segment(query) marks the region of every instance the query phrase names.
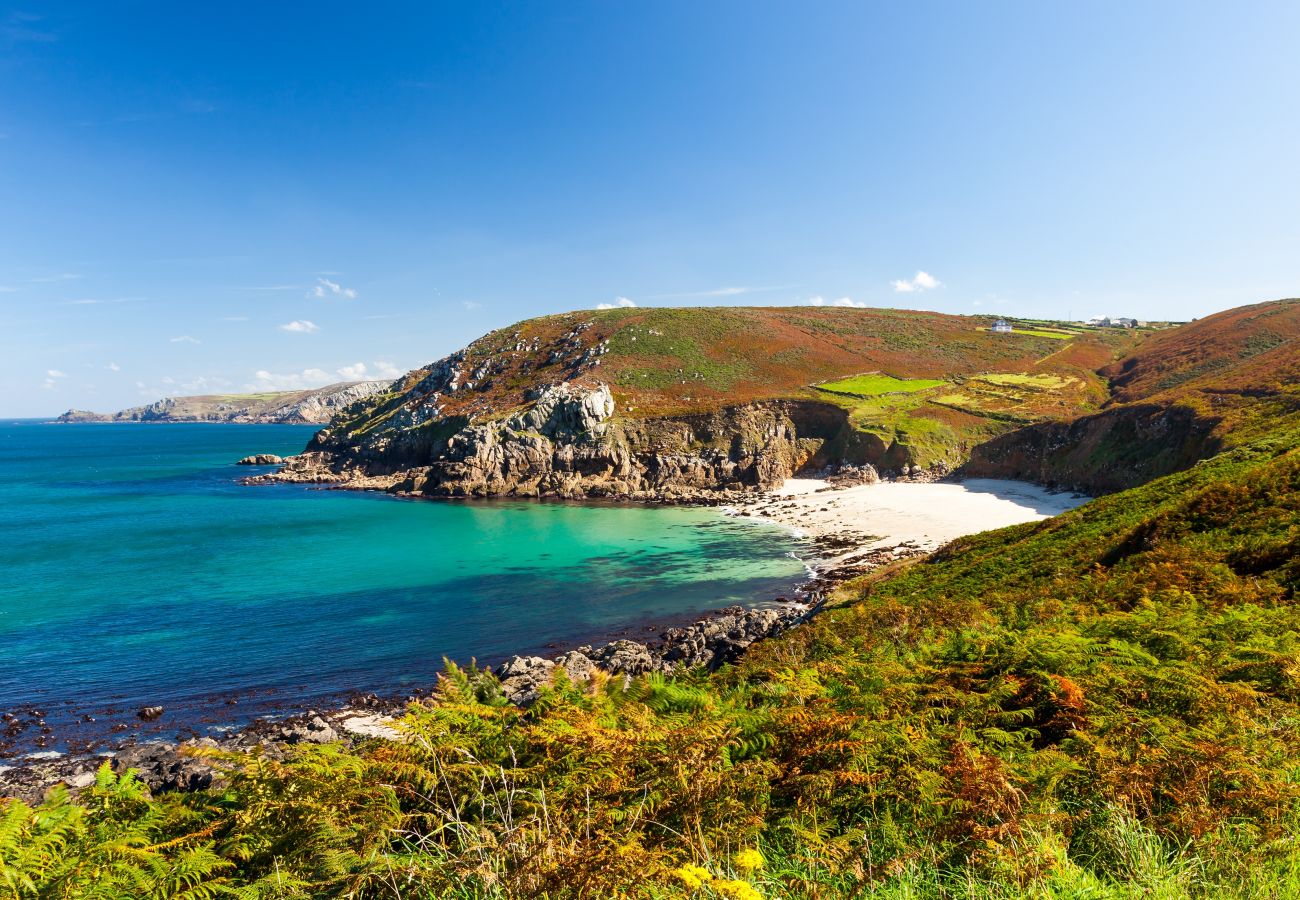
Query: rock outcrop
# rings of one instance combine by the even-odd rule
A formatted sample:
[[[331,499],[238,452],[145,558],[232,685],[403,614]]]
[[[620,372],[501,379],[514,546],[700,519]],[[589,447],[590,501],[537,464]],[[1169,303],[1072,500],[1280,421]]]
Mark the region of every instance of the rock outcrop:
[[[268,465],[281,465],[284,461],[283,457],[273,454],[254,454],[243,458],[237,461],[237,465],[261,466]]]
[[[691,416],[652,418],[616,418],[616,404],[608,385],[581,386],[564,383],[541,389],[529,406],[508,416],[479,423],[442,415],[433,397],[400,408],[383,427],[363,434],[332,428],[318,436],[303,455],[288,458],[282,471],[252,478],[250,482],[333,482],[344,486],[440,497],[511,496],[587,497],[641,500],[719,500],[728,494],[774,487],[814,460],[832,444],[840,456],[858,444],[842,410],[812,401],[767,401]],[[455,368],[444,373],[441,387],[446,390]]]

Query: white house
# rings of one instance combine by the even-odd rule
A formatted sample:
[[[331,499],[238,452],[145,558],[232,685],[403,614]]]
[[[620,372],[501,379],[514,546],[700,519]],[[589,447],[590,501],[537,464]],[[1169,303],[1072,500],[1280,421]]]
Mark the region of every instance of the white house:
[[[990,330],[995,333],[1012,333],[1013,329],[1012,325],[1004,319],[999,319],[991,326]]]

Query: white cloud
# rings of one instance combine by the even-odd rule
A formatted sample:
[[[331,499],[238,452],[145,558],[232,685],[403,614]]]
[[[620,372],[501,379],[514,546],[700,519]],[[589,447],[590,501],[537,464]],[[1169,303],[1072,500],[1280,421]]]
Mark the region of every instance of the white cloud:
[[[403,373],[403,371],[391,363],[384,361],[377,361],[374,363],[375,369],[375,373],[379,378],[391,380],[400,377]]]
[[[109,371],[116,372],[120,372],[121,368],[118,364],[114,362],[110,362],[106,367]]]
[[[333,376],[319,368],[309,368],[297,373],[275,373],[265,370],[258,370],[254,375],[255,382],[247,385],[247,389],[251,391],[286,390],[302,390],[325,386],[334,380]]]
[[[55,274],[55,275],[30,278],[30,281],[34,283],[54,283],[80,279],[82,276],[78,274],[68,273]]]
[[[47,372],[47,377],[53,379],[59,379],[68,377],[65,372],[55,369],[49,369]]]
[[[343,287],[340,283],[332,281],[324,277],[319,277],[317,285],[313,287],[307,296],[322,299],[333,297],[340,297],[346,299],[354,299],[358,296],[355,289]]]
[[[338,375],[349,381],[355,381],[362,380],[366,377],[367,367],[362,361],[355,364],[341,367],[337,371]]]
[[[638,305],[628,297],[616,297],[615,303],[599,303],[595,309],[602,310],[620,308],[634,308]]]
[[[814,306],[823,306],[827,303],[824,298],[820,296],[813,296],[807,301],[809,305]]]
[[[60,370],[54,369],[49,369],[43,384],[44,390],[57,390],[57,380],[68,377],[65,373]]]
[[[318,331],[319,327],[315,323],[308,320],[294,320],[294,321],[278,326],[280,330],[293,333],[312,333]]]
[[[194,344],[196,345],[202,343],[199,340],[189,335],[181,335],[168,339],[172,343],[183,343]]]
[[[895,280],[890,283],[896,292],[908,293],[921,292],[939,287],[942,283],[925,271],[918,270],[913,278],[905,280]]]
[[[466,310],[475,310],[481,308],[481,304],[479,302],[470,300],[465,300],[461,303]]]

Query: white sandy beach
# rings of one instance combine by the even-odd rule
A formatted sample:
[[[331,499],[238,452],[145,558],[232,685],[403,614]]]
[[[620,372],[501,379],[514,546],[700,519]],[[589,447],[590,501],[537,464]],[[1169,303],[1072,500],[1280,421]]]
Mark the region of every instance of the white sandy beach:
[[[784,524],[805,535],[833,547],[822,561],[811,563],[820,573],[891,548],[901,548],[898,556],[931,551],[960,536],[1047,518],[1080,505],[1091,498],[1071,492],[1055,492],[1027,482],[992,479],[971,479],[958,483],[889,482],[838,488],[818,479],[792,478],[780,488],[735,509],[736,514]]]

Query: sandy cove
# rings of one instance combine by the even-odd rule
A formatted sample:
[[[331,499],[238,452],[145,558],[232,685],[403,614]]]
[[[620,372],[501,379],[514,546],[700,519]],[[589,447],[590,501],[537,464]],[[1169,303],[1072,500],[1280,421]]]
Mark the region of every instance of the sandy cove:
[[[924,482],[894,481],[841,487],[819,478],[792,478],[779,488],[727,508],[731,515],[782,524],[811,539],[817,549],[817,557],[806,562],[825,587],[894,560],[928,553],[958,537],[1021,523],[1042,520],[1081,505],[1091,498],[1077,493],[1052,491],[1037,485],[1018,481],[973,478],[964,481]]]

